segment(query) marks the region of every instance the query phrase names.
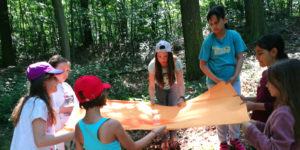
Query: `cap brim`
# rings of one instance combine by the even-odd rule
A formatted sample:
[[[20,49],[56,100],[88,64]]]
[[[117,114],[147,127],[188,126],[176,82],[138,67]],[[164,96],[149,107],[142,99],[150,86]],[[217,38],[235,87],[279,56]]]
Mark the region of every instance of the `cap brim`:
[[[111,85],[107,83],[103,83],[104,89],[107,89],[111,88]]]
[[[63,70],[59,70],[56,69],[52,70],[46,73],[55,74],[60,74],[64,72]]]

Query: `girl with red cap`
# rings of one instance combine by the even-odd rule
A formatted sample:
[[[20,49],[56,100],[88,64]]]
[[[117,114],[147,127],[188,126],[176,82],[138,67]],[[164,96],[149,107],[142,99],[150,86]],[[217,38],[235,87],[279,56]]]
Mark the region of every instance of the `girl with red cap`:
[[[121,150],[120,144],[126,149],[141,149],[151,142],[151,140],[159,134],[165,133],[165,126],[159,127],[153,130],[143,138],[135,142],[131,138],[125,131],[119,121],[109,118],[103,118],[99,109],[106,104],[107,96],[105,89],[112,87],[108,84],[102,82],[99,78],[95,76],[87,75],[79,78],[74,85],[74,90],[77,97],[80,103],[80,107],[85,109],[86,113],[83,119],[79,121],[75,128],[75,133],[76,149],[81,150],[81,149],[92,150],[96,149],[111,150]]]

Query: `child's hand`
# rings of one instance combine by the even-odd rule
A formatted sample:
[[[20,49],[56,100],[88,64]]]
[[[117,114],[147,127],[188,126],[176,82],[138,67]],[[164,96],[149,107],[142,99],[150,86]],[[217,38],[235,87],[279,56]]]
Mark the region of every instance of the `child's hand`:
[[[240,96],[241,101],[242,99],[241,105],[247,102],[247,98],[245,96],[241,95],[234,95],[236,96]]]
[[[177,106],[181,106],[179,107],[184,106],[184,99],[183,98],[179,98],[178,103],[177,101]]]
[[[151,101],[151,105],[154,106],[155,105],[155,101],[152,99]]]
[[[243,122],[242,125],[242,129],[243,133],[246,133],[249,126],[253,124],[249,122]]]
[[[250,101],[248,101],[246,102],[247,108],[248,111],[253,110],[255,110],[255,103]]]
[[[234,85],[237,79],[236,77],[233,77],[231,78],[226,82],[229,83],[232,85]]]
[[[157,128],[152,130],[151,132],[154,132],[156,134],[154,135],[165,134],[167,133],[166,126],[162,126]]]

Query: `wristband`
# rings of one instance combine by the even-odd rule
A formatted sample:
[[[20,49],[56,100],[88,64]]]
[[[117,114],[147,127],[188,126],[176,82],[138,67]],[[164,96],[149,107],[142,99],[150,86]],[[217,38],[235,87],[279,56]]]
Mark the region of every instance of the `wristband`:
[[[185,101],[185,97],[183,96],[178,97],[181,98]]]

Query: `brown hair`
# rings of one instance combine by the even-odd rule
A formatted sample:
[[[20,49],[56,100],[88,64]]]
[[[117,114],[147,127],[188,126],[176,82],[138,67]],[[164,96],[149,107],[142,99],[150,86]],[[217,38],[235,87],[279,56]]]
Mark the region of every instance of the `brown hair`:
[[[173,53],[172,52],[168,52],[168,56],[167,71],[168,78],[170,87],[172,87],[172,86],[174,83],[176,79],[175,78],[175,64],[176,60],[180,60],[179,59],[177,56],[173,55]],[[157,52],[155,55],[155,78],[157,82],[160,85],[158,86],[164,87],[164,84],[162,70],[161,64],[159,62],[157,56]]]
[[[29,92],[21,98],[20,99],[18,103],[15,107],[12,113],[11,118],[13,121],[14,126],[16,126],[18,124],[22,111],[24,105],[28,100],[29,98],[33,97],[37,98],[35,100],[38,98],[40,98],[46,105],[48,110],[48,114],[50,119],[50,124],[52,124],[52,125],[56,123],[56,119],[55,115],[54,110],[52,107],[52,103],[48,94],[45,88],[44,83],[45,81],[56,77],[52,74],[45,74],[40,77],[33,80],[32,80],[30,85]]]
[[[102,106],[106,105],[107,95],[106,91],[104,90],[99,96],[94,99],[87,102],[81,103],[80,102],[80,107],[86,109],[86,110],[90,108],[97,107],[104,107]],[[78,94],[79,96],[84,98],[83,93],[82,95],[82,91],[79,91]]]
[[[278,90],[280,93],[280,98],[276,98],[276,107],[283,105],[287,105],[290,108],[293,115],[295,119],[295,123],[294,127],[295,131],[295,135],[296,139],[300,139],[300,127],[299,129],[300,123],[300,96],[299,92],[300,86],[300,69],[299,71],[300,65],[300,60],[294,59],[284,59],[286,60],[279,61],[269,67],[268,72],[268,78],[269,82],[273,84]]]
[[[55,68],[59,65],[57,64],[64,63],[69,63],[67,64],[71,65],[69,61],[60,55],[55,55],[51,57],[48,61],[48,63],[53,67]]]

